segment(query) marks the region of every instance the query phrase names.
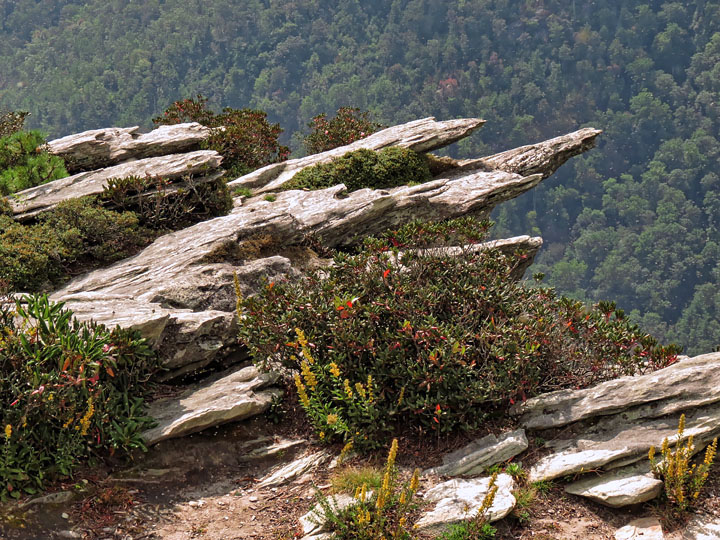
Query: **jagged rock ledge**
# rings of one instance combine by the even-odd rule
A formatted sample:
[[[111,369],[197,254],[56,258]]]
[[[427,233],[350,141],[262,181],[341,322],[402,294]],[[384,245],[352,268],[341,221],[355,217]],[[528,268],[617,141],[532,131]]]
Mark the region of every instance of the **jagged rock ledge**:
[[[436,220],[469,215],[484,217],[498,204],[530,189],[541,181],[545,172],[555,169],[561,161],[569,157],[568,147],[589,148],[598,130],[582,131],[565,136],[566,143],[556,156],[547,148],[561,148],[555,144],[538,143],[538,156],[533,165],[538,174],[523,176],[512,171],[518,160],[503,164],[498,157],[493,162],[509,171],[455,168],[424,184],[383,190],[362,189],[348,194],[342,185],[316,191],[285,191],[277,193],[272,202],[259,195],[246,200],[236,199],[236,206],[229,215],[210,220],[160,238],[136,256],[77,278],[52,296],[53,300],[66,302],[79,318],[140,329],[161,353],[173,376],[199,368],[231,351],[235,343],[233,274],[237,272],[244,294],[252,294],[265,276],[269,279],[295,274],[302,268],[296,256],[308,235],[312,235],[328,247],[346,247],[358,242],[358,230],[365,235],[377,234],[415,219]],[[375,139],[377,144],[386,146],[399,141],[423,150],[437,147],[461,138],[483,123],[475,118],[442,122],[426,119],[384,130],[386,134]],[[526,252],[516,271],[517,278],[532,261],[542,240],[519,237],[492,245],[512,254],[519,248]],[[291,176],[281,176],[291,170],[295,172],[317,160],[316,155],[301,162],[278,164],[244,177],[283,183]],[[262,256],[248,248],[258,242],[266,244]],[[341,155],[362,141],[332,151],[332,155]],[[523,147],[522,155],[531,155],[530,147]],[[54,191],[53,182],[44,189]]]
[[[138,126],[126,128],[111,128],[91,130],[53,140],[47,143],[46,148],[50,153],[60,156],[68,162],[68,171],[91,170],[109,166],[131,159],[138,159],[187,152],[198,149],[201,143],[210,136],[212,130],[198,123],[193,122],[161,126],[148,133],[140,134]]]

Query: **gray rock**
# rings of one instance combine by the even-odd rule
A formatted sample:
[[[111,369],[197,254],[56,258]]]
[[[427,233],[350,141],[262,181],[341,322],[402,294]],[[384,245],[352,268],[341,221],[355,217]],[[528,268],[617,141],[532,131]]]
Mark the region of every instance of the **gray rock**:
[[[257,194],[278,189],[298,172],[304,168],[322,163],[326,163],[351,151],[362,149],[378,150],[390,146],[398,146],[412,149],[419,152],[425,152],[446,146],[467,136],[484,124],[484,120],[473,118],[444,121],[439,122],[432,118],[425,118],[385,129],[348,145],[317,154],[270,165],[252,172],[229,183],[229,187],[244,187],[255,189]]]
[[[662,531],[662,527],[658,519],[653,516],[634,520],[627,525],[617,530],[614,536],[616,540],[663,540],[664,536]]]
[[[423,514],[415,525],[419,531],[427,533],[438,534],[447,529],[451,525],[475,517],[488,491],[490,478],[465,480],[455,479],[439,484],[427,491],[424,497],[428,502],[435,503],[430,511]],[[492,505],[485,516],[491,522],[501,519],[510,513],[517,502],[513,496],[514,482],[512,477],[506,474],[499,474],[496,483],[498,489]]]
[[[44,505],[48,504],[55,505],[65,504],[74,500],[77,496],[76,492],[68,491],[60,491],[31,499],[19,505],[20,508],[23,508],[36,505]]]
[[[571,494],[583,496],[607,506],[615,508],[641,503],[654,499],[662,492],[663,482],[655,477],[650,471],[649,461],[638,465],[614,470],[601,475],[584,478],[567,485],[564,490]]]
[[[575,132],[534,144],[521,147],[476,160],[467,160],[459,162],[462,168],[470,168],[480,165],[491,170],[500,170],[520,174],[524,176],[539,174],[546,178],[553,174],[562,164],[572,157],[580,154],[594,147],[596,142],[595,140],[602,131],[594,128],[584,128]]]
[[[492,434],[477,440],[454,452],[444,456],[442,466],[426,470],[423,474],[435,474],[449,476],[474,476],[480,474],[487,468],[511,458],[527,449],[528,443],[524,430],[520,429],[515,431],[502,434],[499,438]]]
[[[92,130],[56,139],[47,143],[47,151],[68,160],[74,169],[91,170],[119,163],[126,160],[180,153],[197,149],[200,143],[209,137],[212,132],[209,128],[195,122],[161,126],[148,133],[140,134],[138,126],[127,128],[111,128]]]
[[[170,179],[193,175],[207,175],[219,167],[222,159],[216,151],[202,150],[193,152],[141,159],[89,172],[81,173],[21,191],[8,198],[15,218],[21,222],[53,208],[59,203],[65,200],[101,193],[107,184],[107,180],[114,178],[126,178],[132,176],[160,176]]]
[[[684,358],[667,368],[643,375],[619,378],[582,390],[563,390],[542,395],[528,400],[512,409],[512,413],[520,416],[520,424],[527,429],[542,429],[561,426],[582,420],[631,410],[635,418],[645,417],[650,418],[662,416],[715,403],[720,400],[720,353],[712,353],[690,358]]]
[[[250,366],[210,382],[191,387],[179,397],[159,400],[151,404],[147,413],[159,422],[157,426],[143,433],[143,437],[150,446],[163,440],[182,436],[229,422],[241,420],[264,412],[269,406],[273,397],[282,395],[282,391],[275,388],[259,391],[278,380],[278,375],[273,373],[259,373],[255,366]]]
[[[321,508],[317,505],[299,519],[304,534],[306,538],[314,538],[326,531],[325,527],[327,523]],[[328,502],[333,509],[340,511],[350,506],[358,501],[349,495],[343,494],[333,495],[328,497]],[[372,491],[367,495],[368,499],[372,494]]]
[[[330,455],[326,451],[321,451],[296,460],[286,465],[276,468],[257,484],[259,488],[268,488],[281,485],[287,483],[326,462],[330,459]]]
[[[660,448],[664,439],[668,438],[671,446],[676,442],[679,418],[679,414],[672,415],[657,419],[649,419],[643,416],[639,418],[634,416],[629,412],[603,417],[592,425],[578,424],[563,434],[564,439],[552,441],[546,445],[554,449],[553,453],[540,459],[531,469],[528,476],[530,482],[552,479],[571,474],[588,471],[602,467],[609,469],[624,466],[638,461],[646,457],[651,445]],[[685,437],[695,436],[695,452],[699,451],[720,433],[720,403],[686,411]]]
[[[720,538],[720,517],[706,514],[697,514],[691,518],[682,534],[682,540],[716,540]]]

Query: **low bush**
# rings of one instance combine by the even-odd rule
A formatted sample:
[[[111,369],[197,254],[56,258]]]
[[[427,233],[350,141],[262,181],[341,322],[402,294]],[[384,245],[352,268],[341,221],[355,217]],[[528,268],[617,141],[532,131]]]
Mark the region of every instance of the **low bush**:
[[[308,125],[311,131],[304,139],[304,145],[308,154],[314,154],[350,144],[355,141],[366,137],[385,127],[380,124],[372,121],[369,112],[362,111],[358,108],[341,107],[332,119],[328,120],[326,114],[321,114],[314,117]]]
[[[113,209],[134,212],[141,224],[154,230],[176,230],[209,218],[227,214],[233,208],[233,200],[226,182],[221,179],[203,183],[199,183],[191,178],[185,178],[172,182],[166,179],[157,177],[129,177],[122,179],[109,179],[99,199],[105,204],[110,205]]]
[[[137,216],[130,212],[116,212],[99,207],[95,199],[91,197],[64,201],[53,210],[40,216],[40,220],[37,224],[24,225],[7,216],[0,215],[0,279],[7,282],[11,290],[31,292],[49,289],[75,268],[89,264],[94,265],[116,261],[135,252],[155,238],[153,232],[140,226]]]
[[[63,160],[42,150],[45,140],[43,135],[37,131],[25,132],[19,131],[0,138],[0,196],[7,195],[38,185],[67,176],[68,174]]]
[[[207,99],[199,95],[194,99],[186,99],[174,102],[162,115],[152,119],[155,125],[172,124],[187,122],[197,122],[213,129],[211,137],[203,144],[205,148],[215,150],[223,156],[223,166],[227,171],[227,177],[237,177],[269,164],[286,160],[290,153],[289,148],[279,144],[278,137],[283,131],[278,124],[270,124],[264,111],[249,109],[224,108],[222,113],[217,114],[207,108]]]
[[[48,481],[69,476],[83,460],[108,453],[125,456],[135,449],[145,449],[140,433],[152,425],[152,419],[145,415],[145,401],[150,375],[158,369],[156,356],[135,331],[110,330],[100,325],[78,322],[63,305],[50,302],[46,296],[29,296],[12,303],[0,305],[0,413],[3,432],[0,437],[0,500],[35,493]]]
[[[327,440],[353,441],[357,449],[378,447],[393,431],[412,428],[421,432],[477,429],[491,414],[502,414],[508,405],[544,391],[583,387],[618,376],[666,366],[676,359],[679,347],[664,347],[642,332],[608,302],[591,307],[557,295],[552,289],[526,286],[511,278],[515,265],[526,255],[505,256],[495,250],[464,249],[458,254],[414,249],[443,245],[471,246],[483,240],[490,225],[467,218],[436,224],[413,223],[378,239],[369,239],[357,255],[338,253],[331,268],[301,277],[267,284],[258,295],[240,301],[240,337],[259,364],[277,361],[297,371],[296,384],[301,401],[317,433]]]
[[[426,182],[432,178],[427,161],[423,156],[411,150],[398,147],[388,147],[377,152],[365,149],[349,152],[332,162],[305,168],[293,177],[290,181],[283,185],[283,189],[305,189],[310,190],[323,189],[339,184],[345,184],[349,192],[363,188],[384,189],[414,183]]]

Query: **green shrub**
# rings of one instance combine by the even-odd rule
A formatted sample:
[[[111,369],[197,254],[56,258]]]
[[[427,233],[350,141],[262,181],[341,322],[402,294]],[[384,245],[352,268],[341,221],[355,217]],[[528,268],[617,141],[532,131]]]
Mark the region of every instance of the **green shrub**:
[[[51,211],[41,215],[38,223],[26,225],[17,222],[7,216],[0,215],[0,280],[6,281],[11,290],[28,292],[46,290],[58,283],[70,271],[80,265],[94,265],[116,261],[133,253],[151,241],[154,237],[152,232],[139,226],[138,218],[132,212],[116,212],[100,208],[93,197],[64,201]]]
[[[342,107],[337,112],[334,118],[328,120],[326,114],[321,114],[314,117],[308,126],[312,130],[304,139],[304,144],[308,155],[322,152],[342,146],[350,144],[355,141],[366,137],[385,127],[380,124],[370,121],[369,112],[362,111],[358,108]]]
[[[383,189],[414,183],[422,183],[432,178],[426,159],[414,151],[398,147],[388,147],[377,152],[365,149],[350,152],[329,163],[316,165],[302,170],[283,186],[283,189],[306,189],[310,190],[323,189],[339,184],[345,184],[349,192],[364,188]]]
[[[207,99],[199,94],[196,99],[186,99],[174,102],[163,114],[153,119],[154,125],[175,124],[194,121],[214,129],[210,137],[204,144],[205,148],[215,150],[223,156],[223,166],[227,171],[227,177],[237,177],[269,164],[286,160],[290,152],[288,147],[279,144],[278,137],[283,131],[278,124],[270,124],[267,120],[267,114],[260,110],[224,108],[221,114],[216,114],[207,108]]]
[[[7,195],[63,177],[68,176],[63,160],[42,150],[45,140],[42,134],[35,131],[29,132],[17,132],[0,138],[0,195]]]
[[[467,245],[483,240],[489,225],[468,218],[437,224],[414,223],[376,239],[369,239],[359,255],[337,254],[333,266],[321,272],[269,284],[256,295],[241,302],[241,338],[258,363],[276,360],[297,371],[296,381],[301,401],[318,433],[328,440],[352,440],[359,449],[375,447],[398,428],[445,432],[478,428],[489,416],[515,402],[538,393],[563,388],[579,388],[622,375],[669,365],[677,358],[677,346],[662,347],[625,319],[623,313],[607,303],[593,307],[556,295],[552,289],[525,286],[511,278],[522,252],[509,258],[494,250],[465,249],[457,255],[411,250],[439,245]],[[399,255],[402,268],[392,261]]]
[[[100,325],[78,322],[63,305],[50,302],[46,296],[30,296],[0,308],[0,412],[4,433],[0,435],[0,499],[34,493],[48,481],[68,476],[84,460],[107,452],[125,455],[137,448],[145,449],[140,433],[152,425],[152,420],[144,414],[149,377],[158,367],[155,355],[137,333],[118,329],[111,331]]]

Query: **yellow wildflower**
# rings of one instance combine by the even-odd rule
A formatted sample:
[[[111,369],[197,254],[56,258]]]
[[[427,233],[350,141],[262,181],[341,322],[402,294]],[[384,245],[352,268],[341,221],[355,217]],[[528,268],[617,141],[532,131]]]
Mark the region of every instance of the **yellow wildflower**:
[[[80,426],[82,427],[81,431],[81,435],[84,436],[86,435],[89,429],[90,425],[90,421],[94,413],[94,407],[93,400],[91,397],[88,401],[88,409],[85,414],[80,421]]]
[[[318,383],[314,373],[312,371],[309,364],[304,361],[301,364],[301,368],[305,382],[310,388],[314,390]]]
[[[417,467],[413,473],[410,483],[409,488],[411,492],[416,492],[419,486],[419,481],[420,471]]]
[[[322,430],[319,434],[319,437],[322,441],[325,437],[325,434]]]
[[[362,384],[362,383],[359,382],[355,384],[355,388],[359,395],[364,399],[366,399],[366,393],[365,389]]]
[[[12,435],[12,428],[11,424],[7,424],[5,427],[5,434],[6,440],[9,440]]]
[[[344,388],[347,395],[349,399],[353,399],[353,392],[352,390],[348,379],[344,379]]]
[[[299,396],[302,404],[306,409],[310,407],[309,399],[307,395],[305,386],[302,381],[299,374],[296,373],[294,377]]]
[[[327,424],[329,425],[333,425],[337,423],[338,421],[338,415],[336,414],[328,414],[327,417]]]
[[[330,366],[330,371],[333,376],[337,378],[341,377],[340,376],[340,371],[336,363],[331,361]]]

